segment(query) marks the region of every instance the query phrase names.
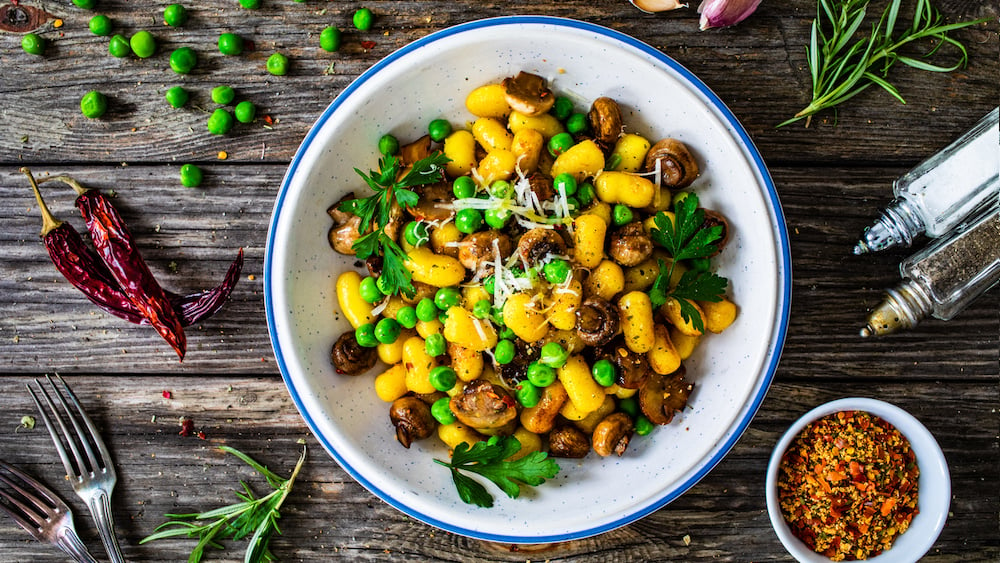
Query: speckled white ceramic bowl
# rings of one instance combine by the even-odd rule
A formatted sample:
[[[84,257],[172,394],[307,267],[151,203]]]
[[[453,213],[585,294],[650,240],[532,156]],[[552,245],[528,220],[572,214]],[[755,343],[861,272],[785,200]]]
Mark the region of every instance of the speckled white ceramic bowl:
[[[789,248],[777,195],[763,161],[739,122],[714,94],[690,72],[654,48],[621,33],[579,21],[529,16],[475,21],[432,34],[397,51],[361,75],[324,112],[303,141],[282,183],[268,234],[264,273],[267,319],[276,359],[293,400],[318,439],[349,474],[386,502],[417,519],[457,534],[499,542],[530,543],[557,542],[597,534],[629,523],[665,505],[691,487],[724,457],[750,422],[771,383],[785,335],[790,297]],[[446,469],[431,460],[448,456],[447,448],[434,438],[416,443],[408,451],[396,443],[385,405],[374,394],[371,377],[337,377],[329,362],[331,344],[350,325],[336,314],[335,278],[354,261],[331,252],[325,237],[331,223],[324,210],[347,192],[364,187],[354,170],[377,167],[377,138],[387,132],[406,142],[423,134],[429,121],[443,116],[458,125],[472,118],[464,108],[464,98],[474,88],[524,70],[548,77],[556,91],[574,96],[582,106],[599,96],[612,96],[621,104],[628,129],[656,139],[674,135],[689,144],[705,171],[695,185],[705,205],[728,216],[733,237],[718,261],[718,272],[731,280],[731,296],[741,309],[736,323],[723,334],[710,336],[687,363],[689,377],[697,383],[688,408],[678,422],[632,441],[624,458],[560,460],[561,473],[541,487],[523,489],[520,499],[509,499],[487,482],[497,501],[491,510],[462,504]]]
[[[845,398],[826,403],[806,413],[789,428],[778,442],[770,459],[766,479],[766,500],[770,520],[778,537],[790,554],[802,563],[830,563],[829,558],[812,550],[794,535],[781,513],[777,488],[777,480],[782,457],[791,443],[806,426],[823,417],[840,411],[863,411],[879,417],[891,424],[909,441],[915,455],[920,473],[918,481],[918,513],[913,519],[907,531],[898,536],[892,547],[878,556],[867,559],[866,563],[914,563],[922,558],[933,545],[946,522],[950,505],[951,488],[950,473],[942,451],[931,433],[911,414],[887,402],[868,398]]]

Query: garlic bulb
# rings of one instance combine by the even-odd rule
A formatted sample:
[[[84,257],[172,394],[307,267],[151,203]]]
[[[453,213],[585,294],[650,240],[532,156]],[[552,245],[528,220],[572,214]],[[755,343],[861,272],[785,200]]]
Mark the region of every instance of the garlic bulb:
[[[700,22],[700,29],[705,30],[711,28],[725,27],[734,25],[742,21],[756,10],[762,0],[703,0],[698,9],[701,15]]]

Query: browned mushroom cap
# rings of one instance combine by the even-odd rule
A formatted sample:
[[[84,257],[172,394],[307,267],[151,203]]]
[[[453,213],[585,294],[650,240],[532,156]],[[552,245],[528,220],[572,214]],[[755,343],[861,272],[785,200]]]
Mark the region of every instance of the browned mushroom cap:
[[[399,155],[401,162],[404,167],[411,166],[418,161],[431,155],[431,145],[432,141],[430,135],[425,135],[411,143],[401,146]]]
[[[666,138],[653,145],[647,153],[644,165],[647,172],[656,171],[656,161],[660,160],[660,182],[662,186],[674,189],[681,189],[690,185],[699,176],[699,167],[693,156],[685,144],[676,139]]]
[[[540,227],[529,230],[522,235],[518,243],[517,252],[529,265],[534,265],[550,254],[561,255],[566,254],[566,243],[562,236],[554,230]]]
[[[451,204],[455,200],[452,187],[445,181],[412,188],[419,196],[418,202],[415,206],[407,207],[407,211],[417,220],[432,222],[449,220],[454,216],[455,210]]]
[[[491,230],[473,233],[465,237],[460,243],[458,250],[458,259],[466,269],[474,272],[492,263],[495,259],[494,241],[497,249],[502,259],[509,257],[512,251],[512,244],[508,235]]]
[[[623,122],[620,108],[616,101],[608,97],[601,97],[594,100],[588,114],[591,130],[596,141],[605,148],[612,148],[623,132]]]
[[[628,446],[634,427],[632,419],[626,413],[616,412],[604,418],[595,428],[592,435],[592,445],[595,452],[602,457],[607,457],[613,453],[622,456]]]
[[[484,431],[497,430],[506,426],[517,417],[516,403],[506,390],[485,380],[477,379],[467,384],[461,393],[451,399],[450,406],[452,411],[460,422],[474,429]]]
[[[354,243],[361,235],[359,231],[360,218],[352,213],[340,210],[339,206],[345,202],[356,198],[353,192],[328,208],[327,212],[334,223],[328,233],[329,244],[336,252],[347,255],[356,255],[355,251],[352,247]]]
[[[611,233],[608,251],[609,256],[620,265],[627,267],[635,266],[641,263],[651,256],[653,251],[653,245],[641,222],[637,221],[625,225]]]
[[[583,458],[589,453],[590,449],[589,439],[584,432],[574,426],[564,425],[549,432],[549,452],[551,456],[565,458]]]
[[[348,375],[356,375],[366,372],[375,365],[377,358],[376,348],[366,348],[359,345],[356,339],[354,331],[347,331],[340,336],[332,347],[330,357],[337,373]]]
[[[390,419],[396,430],[396,437],[400,444],[408,449],[413,441],[426,438],[435,432],[437,424],[431,413],[430,406],[425,402],[414,396],[405,396],[393,402],[390,408]]]
[[[405,302],[412,305],[419,303],[423,298],[433,298],[438,288],[422,282],[412,281],[412,284],[416,292],[413,297],[409,297],[402,293],[399,294],[400,298]]]
[[[547,112],[554,105],[555,97],[547,85],[547,81],[540,76],[522,71],[513,77],[508,77],[503,80],[502,85],[505,89],[505,99],[512,109],[527,116],[536,116]]]
[[[648,361],[647,355],[634,352],[626,345],[623,337],[619,337],[597,351],[595,355],[596,359],[606,359],[616,366],[616,384],[623,388],[634,389],[640,388],[652,371]]]
[[[703,209],[705,218],[703,224],[703,228],[710,228],[716,226],[722,226],[721,238],[715,242],[716,250],[709,256],[714,256],[720,253],[729,240],[729,227],[727,219],[721,214],[713,210],[707,209]]]
[[[581,341],[590,346],[600,346],[608,343],[617,335],[620,325],[620,316],[618,308],[607,301],[598,297],[591,297],[586,299],[578,308],[576,312],[576,330]]]
[[[669,424],[672,420],[675,413],[684,409],[694,385],[683,380],[684,369],[667,376],[652,373],[647,379],[639,391],[639,400],[640,408],[649,420],[655,424],[662,425]]]
[[[553,184],[553,178],[542,172],[536,172],[528,176],[529,188],[537,198],[539,202],[550,200],[554,197],[556,193]]]

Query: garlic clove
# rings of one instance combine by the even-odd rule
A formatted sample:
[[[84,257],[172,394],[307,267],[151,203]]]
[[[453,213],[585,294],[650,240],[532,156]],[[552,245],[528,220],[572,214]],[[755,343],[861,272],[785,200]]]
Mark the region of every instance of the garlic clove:
[[[701,15],[699,28],[703,31],[710,28],[726,27],[734,25],[742,21],[754,12],[762,0],[703,0],[698,9]]]
[[[629,0],[633,5],[640,10],[647,13],[653,13],[673,10],[684,7],[684,8],[688,7],[688,4],[674,0]]]

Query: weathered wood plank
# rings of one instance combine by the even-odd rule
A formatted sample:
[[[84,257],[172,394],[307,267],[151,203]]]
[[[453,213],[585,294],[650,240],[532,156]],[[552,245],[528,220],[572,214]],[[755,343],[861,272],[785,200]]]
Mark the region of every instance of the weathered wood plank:
[[[163,541],[139,547],[138,540],[151,532],[167,512],[200,510],[230,502],[239,478],[261,485],[251,471],[212,448],[225,443],[241,449],[280,473],[289,472],[299,452],[298,438],[307,438],[311,456],[283,513],[282,526],[285,535],[276,539],[273,550],[284,561],[325,560],[337,555],[363,560],[518,561],[544,559],[591,562],[673,560],[770,561],[789,560],[771,530],[764,504],[763,482],[768,457],[779,436],[792,421],[814,405],[843,396],[861,395],[886,399],[914,413],[936,436],[949,460],[954,494],[949,522],[926,562],[995,560],[995,488],[992,478],[1000,459],[995,430],[996,387],[964,383],[927,383],[855,384],[843,381],[834,390],[823,385],[776,383],[753,424],[728,457],[699,484],[665,508],[636,523],[598,537],[557,545],[538,551],[482,543],[435,530],[406,517],[368,493],[341,470],[309,434],[278,378],[209,377],[193,380],[188,378],[108,377],[81,375],[69,380],[110,444],[123,480],[115,495],[116,522],[129,560],[183,560],[193,544],[188,540]],[[77,522],[86,543],[98,554],[101,547],[83,506],[60,479],[61,469],[41,421],[33,430],[13,431],[23,414],[34,414],[24,387],[28,377],[0,378],[0,457],[39,476],[64,495],[77,513]],[[6,561],[62,561],[55,549],[24,541],[25,533],[0,517],[0,545]],[[177,436],[178,418],[190,417],[208,440]],[[236,561],[242,554],[232,548],[211,560]],[[172,400],[160,396],[163,389],[172,390]]]

